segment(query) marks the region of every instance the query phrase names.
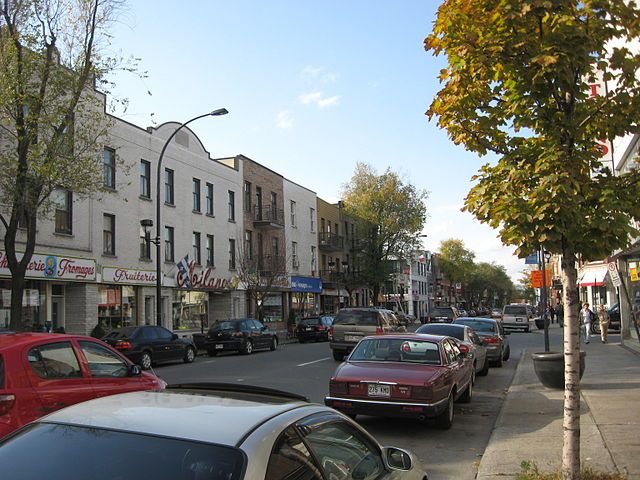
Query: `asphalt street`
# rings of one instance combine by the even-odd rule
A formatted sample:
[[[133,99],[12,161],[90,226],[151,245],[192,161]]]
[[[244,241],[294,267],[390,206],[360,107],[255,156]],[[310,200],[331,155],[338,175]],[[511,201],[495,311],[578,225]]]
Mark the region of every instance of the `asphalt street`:
[[[461,479],[474,479],[479,461],[487,444],[508,387],[511,383],[517,363],[524,349],[543,349],[543,332],[535,330],[531,333],[514,333],[508,336],[511,347],[511,357],[502,368],[491,368],[487,377],[477,377],[473,400],[470,404],[456,404],[454,426],[448,431],[439,430],[432,425],[415,421],[358,416],[358,421],[384,445],[392,445],[410,449],[418,455],[427,467],[430,480]],[[155,369],[156,374],[169,383],[206,382],[246,383],[295,392],[307,396],[311,401],[321,403],[328,392],[328,381],[338,363],[333,360],[327,343],[295,344],[280,345],[276,352],[260,351],[248,356],[231,353],[215,357],[199,356],[193,364],[177,364],[161,366]],[[552,345],[562,345],[559,330],[554,330],[551,340]]]

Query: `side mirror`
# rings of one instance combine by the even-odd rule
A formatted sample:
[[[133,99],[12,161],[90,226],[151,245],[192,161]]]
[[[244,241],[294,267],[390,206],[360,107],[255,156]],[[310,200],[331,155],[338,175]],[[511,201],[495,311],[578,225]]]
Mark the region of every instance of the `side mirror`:
[[[178,339],[178,335],[175,333],[173,333],[171,337],[172,340],[174,340]]]
[[[263,326],[262,329],[262,331],[266,331],[270,329],[269,328],[268,326]]]
[[[413,464],[411,455],[408,451],[395,447],[383,447],[383,458],[387,467],[392,470],[408,471],[413,468]]]
[[[137,376],[141,375],[142,369],[141,371],[141,367],[135,364],[130,366],[129,371],[130,376]]]

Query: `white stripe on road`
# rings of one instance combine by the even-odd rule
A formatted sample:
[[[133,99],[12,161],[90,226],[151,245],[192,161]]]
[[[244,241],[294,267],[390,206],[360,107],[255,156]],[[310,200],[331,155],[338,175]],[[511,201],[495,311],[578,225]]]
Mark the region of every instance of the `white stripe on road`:
[[[300,367],[316,363],[327,360],[328,360],[332,357],[327,357],[317,360],[315,360],[310,362],[304,363],[303,363],[296,366]]]

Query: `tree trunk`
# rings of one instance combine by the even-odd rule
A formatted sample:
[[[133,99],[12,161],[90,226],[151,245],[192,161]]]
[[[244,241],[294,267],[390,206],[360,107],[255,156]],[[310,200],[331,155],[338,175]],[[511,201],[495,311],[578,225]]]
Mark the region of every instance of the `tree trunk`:
[[[579,301],[577,283],[576,256],[574,250],[564,246],[562,260],[562,283],[564,287],[563,297],[564,313],[564,348],[565,382],[563,434],[562,470],[563,480],[580,480],[580,362]]]
[[[380,285],[376,283],[376,284],[373,285],[373,290],[372,288],[373,294],[373,302],[374,306],[379,306],[379,299],[378,301],[380,289]]]

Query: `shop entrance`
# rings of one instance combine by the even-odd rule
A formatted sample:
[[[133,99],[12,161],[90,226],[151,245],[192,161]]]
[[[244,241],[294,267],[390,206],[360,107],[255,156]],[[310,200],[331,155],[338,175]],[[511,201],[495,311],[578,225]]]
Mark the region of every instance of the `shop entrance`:
[[[54,330],[66,327],[65,326],[65,308],[64,285],[52,285],[52,300],[51,304],[52,308],[51,315],[51,321],[52,323],[51,328]]]

